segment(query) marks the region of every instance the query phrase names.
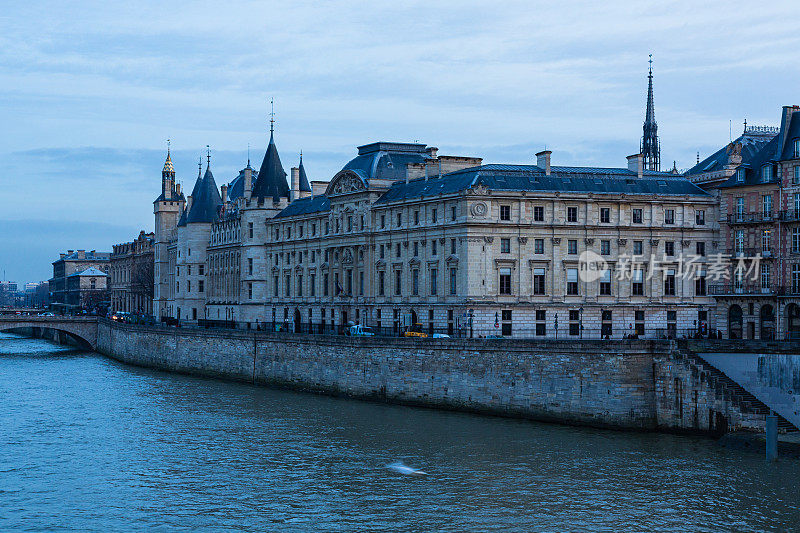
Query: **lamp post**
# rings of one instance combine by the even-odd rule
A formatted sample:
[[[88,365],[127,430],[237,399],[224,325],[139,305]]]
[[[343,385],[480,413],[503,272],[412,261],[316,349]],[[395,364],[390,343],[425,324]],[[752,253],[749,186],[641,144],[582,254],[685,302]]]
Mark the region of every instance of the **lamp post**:
[[[582,306],[579,309],[579,325],[580,337],[582,341],[583,330],[584,328],[582,322],[582,316],[584,309]]]
[[[555,316],[555,321],[554,325],[555,331],[555,335],[556,341],[558,338],[558,313],[556,313]]]

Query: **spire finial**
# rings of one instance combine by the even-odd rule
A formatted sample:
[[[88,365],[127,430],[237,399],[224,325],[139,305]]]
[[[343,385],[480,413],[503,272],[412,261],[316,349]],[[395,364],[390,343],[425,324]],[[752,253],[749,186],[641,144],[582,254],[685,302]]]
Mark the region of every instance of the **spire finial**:
[[[652,65],[653,61],[652,58],[652,54],[649,54],[649,75],[652,75]]]
[[[745,118],[744,123],[744,127],[743,134],[747,132],[747,121]]]
[[[247,148],[247,166],[249,169],[250,165],[250,144],[248,141]]]
[[[201,175],[202,171],[202,158],[200,155],[198,158],[198,179]]]
[[[274,130],[274,98],[271,97],[270,100],[271,107],[270,116],[270,133],[272,134]]]
[[[207,168],[211,167],[210,166],[210,146],[208,145],[206,146],[207,152]]]
[[[170,154],[171,141],[170,138],[167,139],[168,153],[168,158]]]

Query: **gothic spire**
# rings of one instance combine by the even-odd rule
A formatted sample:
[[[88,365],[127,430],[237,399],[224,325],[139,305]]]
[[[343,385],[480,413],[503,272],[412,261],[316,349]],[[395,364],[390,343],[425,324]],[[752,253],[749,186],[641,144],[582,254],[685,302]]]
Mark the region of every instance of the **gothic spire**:
[[[312,189],[309,183],[305,169],[303,163],[302,151],[300,152],[299,173],[299,192],[312,192]]]
[[[645,120],[643,127],[643,135],[640,148],[643,156],[644,169],[660,171],[660,145],[657,133],[657,124],[655,119],[653,89],[652,60],[652,54],[650,54],[648,80],[648,89]]]
[[[260,200],[267,198],[272,198],[273,202],[278,203],[280,199],[289,197],[289,188],[285,172],[282,166],[274,140],[274,107],[271,99],[270,126],[270,136],[269,143],[260,167],[251,195],[251,197]]]

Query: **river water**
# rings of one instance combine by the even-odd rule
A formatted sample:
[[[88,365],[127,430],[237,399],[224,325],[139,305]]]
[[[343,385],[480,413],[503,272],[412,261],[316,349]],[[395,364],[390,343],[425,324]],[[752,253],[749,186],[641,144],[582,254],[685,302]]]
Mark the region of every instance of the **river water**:
[[[585,429],[339,399],[163,373],[123,365],[92,353],[82,353],[41,341],[0,334],[0,529],[103,531],[153,530],[350,531],[785,531],[800,530],[800,461],[786,459],[770,466],[760,454],[725,449],[706,439]],[[406,476],[386,467],[395,461],[428,472],[426,476]]]

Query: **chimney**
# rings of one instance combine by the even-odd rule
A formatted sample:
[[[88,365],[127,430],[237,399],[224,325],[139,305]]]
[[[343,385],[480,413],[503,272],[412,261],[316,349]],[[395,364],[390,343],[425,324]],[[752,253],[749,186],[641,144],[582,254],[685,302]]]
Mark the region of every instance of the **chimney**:
[[[438,148],[436,147],[427,147],[425,151],[428,155],[428,156],[432,158],[436,158],[438,153]]]
[[[300,180],[299,167],[291,167],[291,182],[290,201],[293,201],[299,199],[299,184]]]
[[[249,198],[251,194],[252,190],[252,170],[249,165],[244,170],[244,197]]]
[[[185,210],[188,212],[191,208],[193,200],[192,194],[187,197],[187,200]]]
[[[175,185],[176,195],[176,196],[180,197],[181,191],[181,186],[179,183]]]
[[[550,159],[552,151],[546,150],[536,154],[537,160],[537,166],[545,170],[545,175],[548,176],[551,174]]]
[[[627,156],[628,170],[637,172],[638,178],[643,178],[643,168],[642,153]]]
[[[221,199],[223,204],[226,204],[228,200],[228,185],[224,183],[221,187]]]

